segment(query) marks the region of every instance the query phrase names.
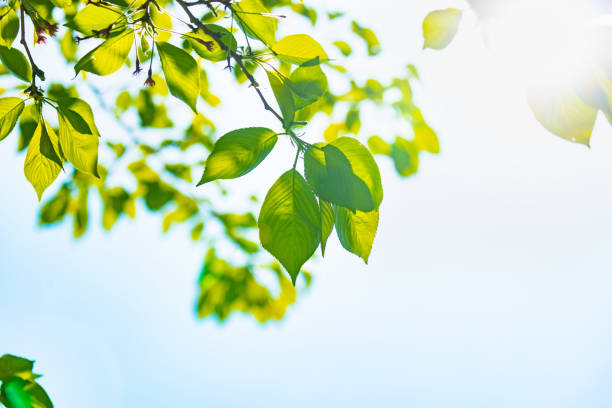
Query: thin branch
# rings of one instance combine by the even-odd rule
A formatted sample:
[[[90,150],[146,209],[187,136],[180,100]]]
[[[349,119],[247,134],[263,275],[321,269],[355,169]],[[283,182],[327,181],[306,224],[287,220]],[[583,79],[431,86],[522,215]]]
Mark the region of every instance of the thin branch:
[[[26,41],[25,34],[25,12],[23,3],[20,4],[21,26],[21,38],[20,42],[23,46],[25,50],[32,68],[32,79],[31,86],[32,90],[35,90],[35,85],[36,77],[39,76],[44,81],[44,73],[35,63],[32,56]]]
[[[263,104],[265,109],[269,111],[284,125],[283,117],[268,103],[261,91],[257,82],[251,73],[249,72],[244,63],[243,57],[225,44],[218,33],[211,30],[194,15],[189,8],[189,4],[182,0],[177,0],[177,2],[183,9],[189,18],[192,24],[203,30],[208,35],[212,37],[219,45],[223,50],[227,51],[230,56],[245,75],[253,88],[254,88]],[[218,1],[221,3],[227,5],[223,1]]]

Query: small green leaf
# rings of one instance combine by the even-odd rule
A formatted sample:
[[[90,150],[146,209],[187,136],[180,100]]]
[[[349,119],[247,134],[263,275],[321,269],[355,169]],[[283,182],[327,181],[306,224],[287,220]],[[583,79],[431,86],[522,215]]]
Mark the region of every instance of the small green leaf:
[[[333,229],[334,225],[334,213],[331,205],[327,202],[319,199],[320,214],[321,220],[321,250],[323,257],[325,254],[326,244],[329,237]]]
[[[123,25],[125,22],[125,17],[119,12],[117,10],[93,4],[87,4],[84,8],[77,13],[66,25],[66,26],[87,36],[94,35],[94,31],[100,32],[98,31],[107,30],[110,26],[117,27]]]
[[[220,46],[217,40],[199,29],[197,31],[185,34],[182,38],[186,38],[200,57],[215,62],[224,60],[228,57],[228,52]],[[212,24],[209,24],[205,26],[210,30],[218,34],[218,38],[226,47],[233,51],[235,51],[237,47],[237,43],[233,35],[226,29],[220,26]]]
[[[59,174],[62,166],[57,162],[60,160],[57,154],[58,148],[58,138],[52,128],[48,127],[42,120],[38,125],[30,142],[27,152],[24,167],[24,173],[26,178],[33,186],[37,194],[40,202],[43,193],[48,186],[52,184]]]
[[[72,0],[50,0],[53,5],[59,8],[65,8],[71,5],[72,4]]]
[[[350,252],[362,258],[367,265],[377,229],[379,220],[379,214],[378,210],[367,212],[358,211],[354,213],[347,209],[339,206],[334,206],[335,220],[335,225],[338,237],[343,247]]]
[[[157,42],[159,54],[166,82],[171,94],[184,102],[196,113],[196,105],[200,87],[200,78],[198,69],[198,65],[191,55],[182,49],[165,42]]]
[[[390,155],[392,149],[390,145],[384,140],[380,137],[375,135],[368,139],[368,145],[370,150],[374,155],[381,154],[386,155]]]
[[[312,257],[321,240],[321,223],[318,203],[313,193],[303,178],[297,171],[292,169],[283,174],[275,183],[268,192],[261,209],[258,222],[260,239],[262,246],[278,259],[288,272],[294,284],[301,268],[306,261]]]
[[[326,145],[320,143],[308,149],[304,155],[304,162],[306,177],[316,193],[320,198],[333,204],[348,208],[353,211],[371,211],[377,209],[382,201],[383,193],[379,169],[371,154],[366,147],[353,138],[347,137],[341,137]]]
[[[419,161],[418,153],[419,151],[414,142],[411,142],[401,137],[397,137],[396,140],[392,146],[391,157],[397,171],[401,176],[406,177],[414,174],[418,171]]]
[[[277,141],[276,133],[270,129],[253,127],[235,130],[224,135],[217,141],[212,152],[207,160],[205,170],[198,186],[213,180],[220,179],[231,179],[243,176],[251,171],[263,161],[274,147]]]
[[[7,97],[5,98],[0,98],[0,141],[7,137],[9,133],[13,130],[17,121],[23,110],[25,105],[22,99],[15,97]]]
[[[429,48],[439,50],[446,48],[451,43],[457,32],[462,16],[462,11],[454,8],[450,8],[442,10],[437,10],[432,12],[427,15],[423,23],[423,34],[425,39],[424,48]]]
[[[327,61],[328,57],[321,45],[308,35],[304,34],[298,34],[294,35],[290,35],[283,38],[272,47],[272,49],[279,60],[299,65],[315,60],[321,63]]]
[[[19,29],[19,20],[17,15],[11,6],[5,6],[0,9],[0,45],[10,49],[18,33]]]
[[[9,380],[13,377],[18,376],[23,373],[31,373],[33,369],[34,362],[21,357],[16,356],[8,354],[4,354],[0,359],[0,382],[5,382]]]
[[[53,408],[53,405],[44,389],[40,385],[33,381],[27,381],[16,376],[7,382],[2,384],[2,393],[6,400],[7,404],[7,408]]]
[[[269,11],[260,0],[243,0],[234,6],[234,16],[240,25],[249,36],[259,40],[268,45],[273,45],[276,40],[277,19],[268,15]]]
[[[157,34],[156,39],[157,42],[165,42],[169,41],[171,37],[172,26],[172,17],[166,12],[157,9],[157,7],[150,7],[149,10],[150,10],[151,20],[157,30]]]
[[[91,108],[85,101],[75,98],[64,98],[57,101],[58,105],[59,139],[63,154],[67,160],[71,162],[75,168],[82,172],[91,174],[98,177],[98,171],[97,167],[98,159],[98,148],[100,135],[96,126]]]
[[[414,136],[414,142],[417,148],[420,150],[426,151],[433,154],[438,154],[440,151],[439,141],[436,134],[431,127],[424,123],[420,123],[413,126]]]
[[[360,25],[354,21],[352,23],[352,31],[360,37],[365,41],[368,49],[368,54],[371,56],[377,55],[381,50],[380,43],[375,33],[370,29],[366,27]]]
[[[65,34],[60,41],[60,50],[62,54],[67,61],[74,61],[76,56],[77,48],[77,44],[73,37],[73,30],[67,30]]]
[[[294,108],[297,110],[301,109],[315,102],[327,92],[328,86],[327,78],[321,69],[317,64],[316,66],[304,67],[299,67],[291,73],[288,84],[293,94],[294,104]]]
[[[547,129],[554,134],[567,140],[589,146],[590,142],[590,138],[595,124],[597,113],[596,109],[586,104],[574,91],[567,89],[562,86],[531,86],[527,91],[527,97],[529,105],[537,120]]]
[[[332,44],[337,47],[344,56],[350,56],[352,52],[352,49],[349,44],[344,41],[336,41]]]
[[[0,46],[0,60],[8,71],[18,78],[26,82],[30,82],[32,79],[32,70],[26,56],[22,52],[15,48],[8,48],[4,46]]]
[[[291,89],[291,85],[287,79],[280,76],[276,73],[268,70],[267,73],[270,84],[275,96],[283,117],[283,122],[285,129],[290,129],[294,121],[296,111],[293,93]]]
[[[74,68],[76,75],[81,71],[85,71],[102,76],[112,74],[122,67],[131,49],[134,42],[134,29],[129,29],[115,34],[98,46],[89,52],[78,61]]]

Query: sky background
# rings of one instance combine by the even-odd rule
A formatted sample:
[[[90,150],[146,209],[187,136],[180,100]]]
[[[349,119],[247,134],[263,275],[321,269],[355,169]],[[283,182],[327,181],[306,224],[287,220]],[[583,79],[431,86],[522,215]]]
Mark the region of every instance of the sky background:
[[[315,1],[331,9],[348,10],[352,17],[375,29],[385,50],[378,62],[356,60],[349,67],[359,75],[389,79],[411,61],[419,67],[423,81],[416,87],[417,101],[441,139],[442,154],[423,158],[418,176],[400,180],[389,161],[381,161],[385,193],[379,229],[369,266],[342,250],[334,235],[325,258],[309,264],[315,278],[311,289],[281,321],[261,326],[248,316],[234,315],[222,326],[214,320],[196,320],[193,308],[204,249],[187,239],[187,231],[180,228],[162,236],[159,218],[141,210],[135,221],[122,220],[110,234],[103,231],[94,212],[88,234],[79,241],[72,240],[70,224],[44,229],[37,228],[38,205],[32,188],[23,177],[23,155],[15,155],[16,135],[1,144],[0,305],[0,351],[36,359],[35,371],[45,375],[40,381],[59,408],[203,406],[334,407],[608,407],[612,405],[612,251],[612,159],[612,129],[603,117],[598,120],[590,149],[563,141],[544,130],[529,112],[517,61],[502,50],[485,47],[475,18],[469,13],[454,44],[444,52],[422,51],[421,19],[431,9],[465,5],[459,1]],[[237,108],[231,102],[218,111],[221,132],[263,118],[255,94],[244,88],[237,99],[249,111],[236,117]],[[234,186],[239,197],[248,190],[263,195],[284,163],[282,152]],[[390,138],[398,126],[382,119],[363,117],[364,126]],[[321,29],[314,37],[324,42],[339,35]],[[71,80],[70,68],[52,73],[57,79]],[[98,122],[102,134],[113,132],[112,122]],[[283,30],[299,32],[300,26],[285,22]]]

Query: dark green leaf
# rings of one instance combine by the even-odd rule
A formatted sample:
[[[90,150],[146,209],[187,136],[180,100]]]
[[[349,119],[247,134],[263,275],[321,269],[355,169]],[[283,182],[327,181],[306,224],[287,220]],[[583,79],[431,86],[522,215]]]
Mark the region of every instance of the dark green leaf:
[[[7,70],[20,79],[29,83],[32,79],[32,70],[26,56],[20,51],[15,48],[8,48],[4,46],[0,46],[0,60]]]
[[[17,376],[22,373],[31,373],[33,369],[34,362],[20,357],[8,354],[4,354],[0,359],[0,382],[6,382],[11,378]]]

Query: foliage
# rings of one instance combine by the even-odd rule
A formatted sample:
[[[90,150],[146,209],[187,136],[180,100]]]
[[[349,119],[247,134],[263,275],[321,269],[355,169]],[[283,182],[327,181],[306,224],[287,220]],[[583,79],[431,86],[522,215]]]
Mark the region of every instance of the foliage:
[[[5,71],[20,83],[11,85],[10,96],[0,99],[0,139],[6,138],[15,127],[19,130],[19,150],[27,150],[24,172],[40,199],[59,176],[64,180],[40,208],[40,225],[53,225],[72,218],[74,237],[83,237],[89,226],[92,194],[101,198],[103,227],[110,231],[122,217],[133,218],[143,207],[161,215],[164,233],[180,223],[188,227],[192,240],[202,243],[206,255],[201,276],[197,314],[202,317],[213,315],[223,321],[234,311],[250,313],[260,321],[282,318],[288,306],[296,301],[296,283],[304,290],[312,279],[302,268],[320,246],[322,254],[334,227],[344,248],[367,261],[373,245],[383,193],[379,168],[372,154],[389,157],[402,177],[416,173],[420,152],[438,153],[438,139],[413,101],[411,83],[419,77],[415,67],[409,64],[404,75],[383,83],[374,78],[357,81],[340,61],[349,61],[359,47],[344,36],[325,47],[308,34],[294,33],[278,38],[282,20],[303,17],[314,27],[323,19],[363,42],[366,55],[374,58],[382,49],[374,31],[354,21],[345,24],[342,12],[323,16],[298,0],[138,0],[77,1],[19,0],[5,5],[0,23],[0,57]],[[258,218],[251,212],[224,211],[223,196],[228,193],[220,180],[233,179],[251,172],[266,159],[281,138],[291,141],[295,149],[292,168],[279,168],[279,177],[265,196]],[[214,94],[208,73],[223,70],[258,96],[263,106],[279,123],[273,129],[254,122],[251,127],[227,131],[219,137],[214,116],[230,111],[227,107],[215,110],[227,96]],[[79,78],[75,87],[56,82],[44,87],[46,67],[36,62],[27,40],[32,28],[36,46],[59,34],[60,23],[67,28],[58,43],[63,57]],[[406,126],[407,132],[389,143],[378,135],[370,135],[367,148],[361,141],[361,108],[366,105],[393,111]],[[125,79],[126,85],[109,103],[109,89],[99,90],[92,77],[110,76]],[[100,133],[96,121],[110,112],[126,136],[116,139]],[[309,135],[309,123],[315,116],[324,118],[329,124],[323,135]],[[134,89],[127,84],[127,68],[144,77],[142,88]],[[277,263],[262,253],[261,246],[271,253],[289,273],[290,282]],[[233,246],[231,262],[223,257],[225,242]],[[158,143],[136,134],[165,135]],[[276,289],[266,284],[265,273],[277,280]],[[112,152],[112,160],[103,160],[102,148]],[[192,174],[204,164],[201,178],[197,179]],[[128,179],[114,176],[126,170],[132,176]],[[192,118],[183,130],[178,129],[185,117]],[[316,144],[306,141],[307,135],[319,140]]]
[[[4,354],[0,359],[0,404],[8,408],[53,408],[53,405],[45,390],[35,381],[41,376],[32,372],[34,361],[8,354]]]

